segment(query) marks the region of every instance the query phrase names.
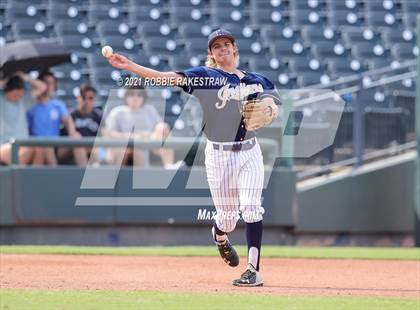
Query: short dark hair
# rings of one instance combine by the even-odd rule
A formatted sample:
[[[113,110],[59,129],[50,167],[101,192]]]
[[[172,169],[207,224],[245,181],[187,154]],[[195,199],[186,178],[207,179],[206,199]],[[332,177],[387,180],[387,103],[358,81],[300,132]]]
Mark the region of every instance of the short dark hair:
[[[41,72],[39,75],[38,79],[43,80],[44,82],[45,78],[45,77],[49,76],[53,77],[56,82],[57,82],[57,78],[56,77],[51,71],[48,70]]]
[[[95,93],[95,94],[97,93],[96,89],[92,86],[88,84],[84,84],[80,86],[80,95],[84,98],[86,94],[90,91]]]
[[[25,87],[24,81],[18,76],[12,76],[12,77],[8,79],[4,88],[4,93],[9,92],[18,89],[24,89]]]
[[[124,99],[125,99],[129,96],[136,96],[143,97],[144,100],[148,99],[147,98],[147,93],[143,86],[138,86],[136,87],[130,87],[126,89],[124,95]]]
[[[56,92],[58,85],[57,87],[58,82],[56,77],[51,71],[47,70],[44,71],[39,74],[39,75],[38,79],[44,81],[47,76],[49,76],[53,77],[55,84],[55,90]]]

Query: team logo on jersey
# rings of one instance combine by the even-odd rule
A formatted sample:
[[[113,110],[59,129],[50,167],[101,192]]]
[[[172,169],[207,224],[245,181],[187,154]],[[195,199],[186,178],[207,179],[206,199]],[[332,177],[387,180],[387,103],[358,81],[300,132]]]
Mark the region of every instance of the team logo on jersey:
[[[222,109],[225,107],[228,100],[236,100],[240,101],[246,99],[250,95],[256,93],[263,92],[264,90],[261,84],[248,84],[240,83],[238,86],[232,87],[228,84],[219,89],[218,94],[218,98],[222,101],[215,104],[217,109]]]

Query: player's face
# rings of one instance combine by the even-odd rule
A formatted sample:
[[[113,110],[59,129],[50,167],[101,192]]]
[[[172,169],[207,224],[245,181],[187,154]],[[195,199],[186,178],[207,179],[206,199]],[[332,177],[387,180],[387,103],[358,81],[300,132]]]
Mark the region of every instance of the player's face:
[[[224,63],[234,61],[234,54],[236,50],[236,46],[230,39],[226,38],[219,38],[212,44],[210,50],[210,54],[215,60],[217,64]]]

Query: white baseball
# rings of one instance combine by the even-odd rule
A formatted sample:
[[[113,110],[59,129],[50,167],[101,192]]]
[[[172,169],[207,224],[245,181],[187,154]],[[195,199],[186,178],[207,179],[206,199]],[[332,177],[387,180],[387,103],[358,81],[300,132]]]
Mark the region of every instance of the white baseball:
[[[111,56],[113,54],[113,50],[111,46],[107,45],[103,47],[101,53],[102,51],[102,55],[107,58]]]

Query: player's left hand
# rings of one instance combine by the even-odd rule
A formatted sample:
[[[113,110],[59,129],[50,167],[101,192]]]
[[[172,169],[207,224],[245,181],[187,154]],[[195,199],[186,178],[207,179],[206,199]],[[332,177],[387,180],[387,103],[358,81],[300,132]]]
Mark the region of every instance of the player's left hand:
[[[278,109],[274,102],[271,98],[265,98],[261,100],[256,99],[256,100],[249,101],[244,104],[242,112],[246,129],[250,131],[256,130],[269,124],[277,117],[278,113]]]

